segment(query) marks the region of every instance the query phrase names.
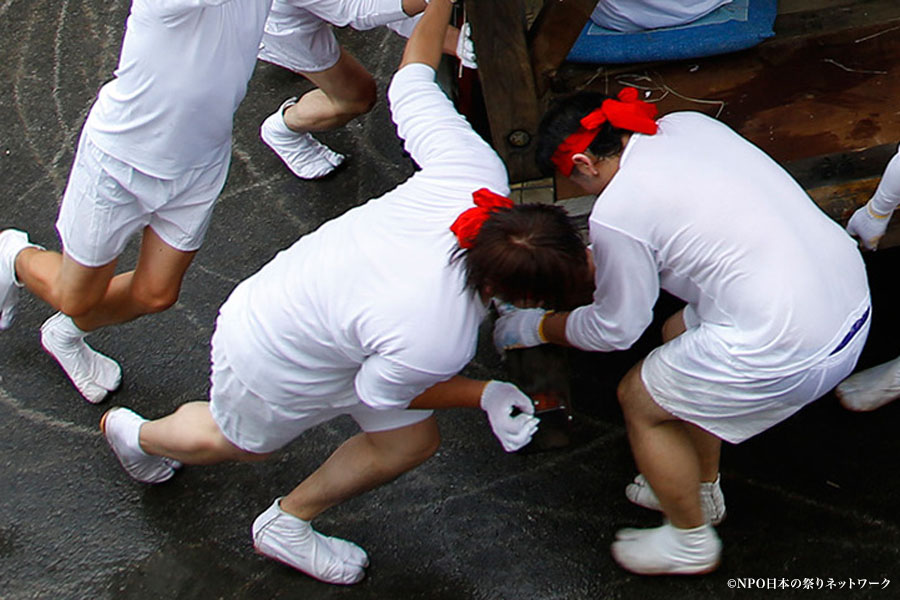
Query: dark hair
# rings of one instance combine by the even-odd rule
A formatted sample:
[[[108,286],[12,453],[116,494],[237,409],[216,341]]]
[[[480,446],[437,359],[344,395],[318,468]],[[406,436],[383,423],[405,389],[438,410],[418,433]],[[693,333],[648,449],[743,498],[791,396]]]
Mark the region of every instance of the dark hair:
[[[482,226],[471,247],[457,251],[453,259],[462,258],[465,266],[467,285],[476,290],[489,289],[494,296],[509,302],[526,301],[549,309],[568,310],[590,301],[590,295],[593,288],[584,243],[570,217],[562,207],[545,204],[525,204],[494,211]]]
[[[553,175],[556,169],[550,159],[562,142],[580,128],[580,120],[602,104],[610,96],[592,92],[582,92],[556,101],[543,117],[539,126],[535,159],[538,167],[545,176]],[[613,127],[606,121],[602,126],[597,136],[588,148],[596,157],[606,157],[620,154],[623,150],[621,137],[629,131]]]

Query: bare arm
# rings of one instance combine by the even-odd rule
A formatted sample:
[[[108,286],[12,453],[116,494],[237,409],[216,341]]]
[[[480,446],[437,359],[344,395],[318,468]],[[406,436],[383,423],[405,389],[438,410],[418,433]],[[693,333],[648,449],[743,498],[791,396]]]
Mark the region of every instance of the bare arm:
[[[439,409],[461,407],[480,408],[480,400],[487,381],[476,380],[457,375],[446,381],[434,385],[418,396],[410,403],[409,408],[416,409]]]
[[[400,65],[400,68],[412,63],[423,63],[436,70],[440,62],[444,47],[445,39],[453,4],[452,0],[432,0],[428,6],[412,34],[407,42]]]

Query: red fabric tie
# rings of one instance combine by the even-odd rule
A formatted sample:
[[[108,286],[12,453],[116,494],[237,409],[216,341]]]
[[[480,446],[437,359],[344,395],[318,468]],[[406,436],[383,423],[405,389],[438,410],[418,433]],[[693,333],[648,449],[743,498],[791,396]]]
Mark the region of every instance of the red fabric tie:
[[[476,206],[467,210],[460,214],[449,229],[457,236],[460,248],[471,248],[483,224],[490,216],[492,212],[502,208],[512,208],[513,202],[508,198],[492,192],[486,188],[482,188],[473,193],[473,198]]]
[[[574,168],[573,155],[584,152],[597,136],[603,124],[608,121],[615,128],[651,135],[656,133],[658,128],[655,118],[657,114],[657,107],[638,99],[638,91],[634,88],[624,88],[618,95],[618,99],[608,99],[603,102],[600,108],[596,109],[580,120],[581,127],[563,141],[551,157],[551,161],[564,176],[569,176]]]

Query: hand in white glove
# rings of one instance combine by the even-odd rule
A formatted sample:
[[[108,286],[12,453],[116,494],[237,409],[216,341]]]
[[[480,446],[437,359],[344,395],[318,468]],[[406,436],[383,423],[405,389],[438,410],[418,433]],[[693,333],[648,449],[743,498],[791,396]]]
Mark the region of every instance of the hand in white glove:
[[[540,332],[541,323],[547,311],[539,308],[519,309],[505,304],[499,307],[501,315],[494,325],[493,339],[498,352],[502,353],[508,349],[532,347],[546,343]]]
[[[487,414],[492,430],[506,452],[513,452],[528,444],[537,430],[540,418],[533,416],[534,406],[532,400],[511,383],[496,381],[489,381],[483,390],[480,401],[480,406]],[[521,412],[513,417],[512,412],[514,408],[518,408]]]
[[[882,215],[874,211],[869,200],[866,205],[860,208],[853,214],[848,223],[846,229],[849,234],[858,239],[864,248],[869,250],[873,250],[877,249],[878,244],[885,232],[891,217],[892,213]]]
[[[470,69],[478,69],[474,44],[471,38],[471,25],[467,22],[460,27],[456,50],[456,54],[463,66]]]

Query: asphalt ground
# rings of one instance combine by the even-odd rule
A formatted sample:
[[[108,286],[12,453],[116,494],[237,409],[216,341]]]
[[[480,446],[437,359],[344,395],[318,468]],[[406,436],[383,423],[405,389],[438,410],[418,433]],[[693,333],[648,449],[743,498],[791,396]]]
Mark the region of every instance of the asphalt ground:
[[[531,455],[503,454],[480,411],[446,411],[438,417],[445,442],[434,459],[390,484],[327,512],[315,522],[320,531],[354,540],[368,550],[372,560],[366,580],[352,587],[330,587],[253,553],[249,530],[253,518],[310,472],[356,428],[341,418],[306,433],[269,463],[186,468],[164,486],[141,486],[125,475],[97,429],[104,407],[86,404],[39,345],[39,326],[52,310],[26,294],[15,327],[0,334],[0,599],[175,599],[508,599],[512,600],[737,598],[897,598],[900,587],[898,423],[900,404],[869,414],[849,414],[829,394],[787,421],[741,445],[724,448],[722,472],[729,517],[719,529],[725,548],[721,569],[704,577],[638,577],[618,569],[607,552],[616,530],[624,526],[655,526],[660,516],[627,503],[622,490],[635,473],[614,391],[619,376],[657,342],[656,325],[632,351],[608,355],[572,353],[575,439],[569,448]],[[208,344],[217,310],[232,288],[282,249],[327,220],[394,187],[414,171],[395,136],[383,99],[370,114],[320,138],[351,158],[336,174],[318,182],[297,181],[258,139],[258,124],[287,97],[310,87],[283,70],[260,63],[235,122],[233,167],[204,246],[187,275],[179,303],[169,311],[91,335],[91,344],[122,362],[125,383],[112,401],[154,418],[168,413],[185,401],[204,398],[208,388]],[[59,247],[53,225],[80,128],[96,93],[116,64],[128,2],[73,0],[0,0],[0,226],[26,229],[37,243]],[[892,284],[899,253],[887,250],[868,257],[874,297],[873,330],[860,366],[874,365],[900,353]],[[381,96],[400,56],[402,40],[385,31],[340,33],[345,44],[377,76]],[[467,374],[479,377],[504,377],[504,368],[485,340]],[[678,306],[666,298],[657,309],[661,319]],[[135,243],[122,256],[122,266],[134,264]]]

